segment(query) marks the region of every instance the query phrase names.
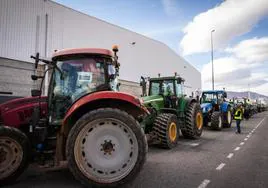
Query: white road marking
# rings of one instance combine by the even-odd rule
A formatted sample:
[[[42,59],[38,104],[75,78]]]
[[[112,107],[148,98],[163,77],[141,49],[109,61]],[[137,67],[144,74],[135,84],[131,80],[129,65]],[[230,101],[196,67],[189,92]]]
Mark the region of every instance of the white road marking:
[[[259,124],[258,122],[258,126],[257,124],[256,128],[259,127],[264,120],[266,118],[263,118],[260,122]]]
[[[210,182],[210,180],[206,179],[204,180],[203,181],[198,187],[199,188],[205,188]]]
[[[240,145],[244,145],[244,142],[241,142]]]
[[[228,153],[230,154],[226,157],[228,158],[229,158],[229,159],[233,157],[235,155],[232,153]]]
[[[233,150],[237,151],[241,148],[239,147],[237,147]]]
[[[251,135],[248,135],[245,137],[250,138]]]
[[[199,143],[192,143],[189,145],[193,146],[197,146],[201,144]]]
[[[186,142],[182,142],[179,144],[186,146],[193,146],[194,147],[200,145],[200,143],[196,143]]]
[[[248,139],[249,138],[245,138],[244,141],[247,141]]]
[[[221,163],[216,169],[217,170],[222,170],[222,169],[225,165],[225,163]]]

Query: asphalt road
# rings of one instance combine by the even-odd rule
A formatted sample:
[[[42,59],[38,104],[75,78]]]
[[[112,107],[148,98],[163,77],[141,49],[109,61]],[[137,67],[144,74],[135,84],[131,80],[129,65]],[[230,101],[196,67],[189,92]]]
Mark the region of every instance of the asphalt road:
[[[218,131],[205,130],[201,138],[197,140],[186,140],[181,138],[177,147],[172,150],[165,150],[150,146],[148,159],[142,171],[136,179],[130,184],[123,186],[129,188],[147,188],[151,187],[156,188],[194,188],[231,187],[268,188],[268,112],[264,112],[256,115],[247,121],[242,121],[242,134],[235,134],[235,123],[233,122],[232,128]],[[68,169],[63,169],[55,171],[45,172],[30,167],[15,184],[5,187],[14,188],[43,188],[47,187],[52,188],[65,188],[82,187],[79,183],[75,181]]]

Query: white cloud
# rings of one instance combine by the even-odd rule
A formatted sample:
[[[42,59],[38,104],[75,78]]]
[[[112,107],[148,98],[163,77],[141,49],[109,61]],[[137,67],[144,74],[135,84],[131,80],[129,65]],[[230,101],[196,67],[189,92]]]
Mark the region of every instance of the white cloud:
[[[173,16],[177,14],[178,13],[178,9],[177,5],[176,0],[163,0],[161,1],[164,9],[164,12],[169,16]]]
[[[236,37],[246,33],[250,31],[259,21],[263,17],[268,14],[268,0],[226,0],[219,5],[205,12],[201,13],[194,17],[192,21],[187,24],[183,31],[185,34],[183,38],[180,43],[184,55],[194,54],[192,53],[206,52],[210,50],[210,33],[212,29],[216,30],[213,34],[214,44],[215,48],[221,48],[226,46],[230,40]]]
[[[268,83],[268,73],[264,71],[262,72],[256,70],[261,67],[261,64],[250,64],[246,63],[235,57],[226,57],[224,58],[214,59],[214,71],[215,89],[219,89],[226,88],[231,91],[247,91],[249,87],[253,90],[256,88],[263,94],[267,93],[268,88],[262,87],[259,87]],[[202,74],[203,89],[212,89],[212,67],[211,62],[204,65],[201,72]]]
[[[264,37],[262,38],[255,38],[247,40],[245,40],[241,42],[237,45],[231,48],[227,48],[226,51],[232,53],[234,53],[235,56],[246,61],[250,63],[260,63],[268,60],[268,37]]]

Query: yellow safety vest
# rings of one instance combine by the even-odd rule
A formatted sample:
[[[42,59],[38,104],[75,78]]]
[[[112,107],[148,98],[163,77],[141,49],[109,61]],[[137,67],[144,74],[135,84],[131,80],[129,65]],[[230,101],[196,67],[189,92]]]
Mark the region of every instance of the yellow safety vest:
[[[236,110],[234,117],[235,120],[242,120],[242,112],[243,114],[242,109],[241,110],[240,108]]]

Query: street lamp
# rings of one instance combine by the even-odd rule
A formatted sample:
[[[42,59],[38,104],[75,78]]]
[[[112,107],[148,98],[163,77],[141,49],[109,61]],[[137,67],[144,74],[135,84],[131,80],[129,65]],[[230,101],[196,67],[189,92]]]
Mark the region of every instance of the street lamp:
[[[213,56],[213,40],[212,33],[216,31],[215,30],[216,29],[211,30],[211,53],[212,67],[212,88],[214,91],[214,71]]]

